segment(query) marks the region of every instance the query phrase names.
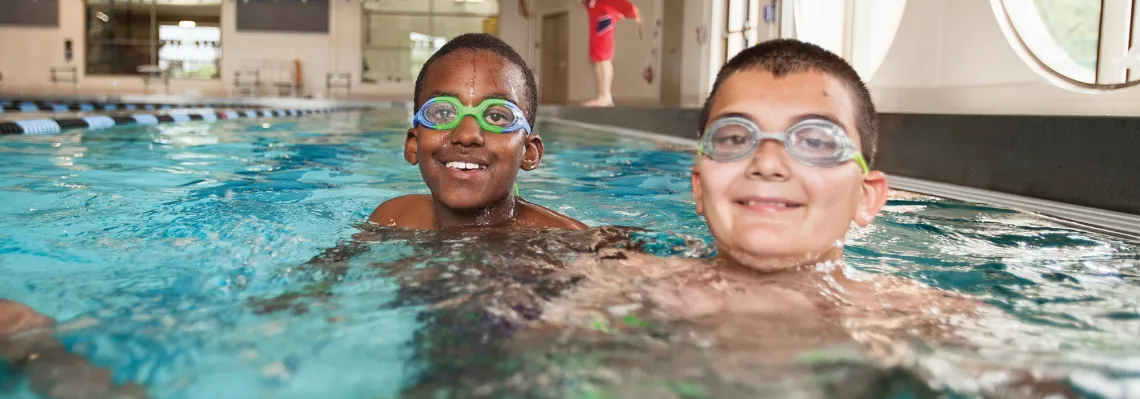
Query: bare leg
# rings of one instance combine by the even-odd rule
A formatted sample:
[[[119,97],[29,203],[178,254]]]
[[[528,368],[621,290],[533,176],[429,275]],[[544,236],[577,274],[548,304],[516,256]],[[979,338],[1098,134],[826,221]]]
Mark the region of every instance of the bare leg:
[[[597,97],[582,104],[586,106],[595,106],[608,107],[613,106],[612,88],[613,74],[613,68],[612,61],[602,61],[593,63]]]

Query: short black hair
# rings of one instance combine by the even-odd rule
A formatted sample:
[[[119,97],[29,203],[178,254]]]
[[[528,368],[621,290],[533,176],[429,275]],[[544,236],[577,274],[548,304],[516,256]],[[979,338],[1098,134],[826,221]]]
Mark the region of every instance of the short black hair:
[[[863,155],[868,164],[872,164],[877,149],[878,127],[877,113],[868,89],[856,71],[841,57],[819,46],[793,39],[775,39],[760,43],[737,54],[720,69],[711,91],[703,106],[698,127],[698,137],[703,134],[709,118],[712,104],[721,85],[732,75],[743,70],[762,69],[778,77],[794,73],[817,71],[830,75],[845,84],[854,98],[856,124]]]
[[[534,74],[520,54],[508,44],[499,38],[485,33],[468,33],[453,38],[432,55],[424,64],[418,75],[415,83],[413,104],[416,111],[421,107],[420,96],[423,90],[428,71],[435,62],[452,53],[464,50],[471,51],[488,51],[504,58],[510,63],[521,69],[525,79],[526,93],[522,100],[525,104],[520,104],[521,108],[526,111],[528,123],[534,126],[538,103],[537,94],[537,87]]]

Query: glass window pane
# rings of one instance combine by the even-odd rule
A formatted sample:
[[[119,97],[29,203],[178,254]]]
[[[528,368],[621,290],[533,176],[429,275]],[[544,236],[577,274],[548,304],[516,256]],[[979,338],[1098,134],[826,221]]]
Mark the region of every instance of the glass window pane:
[[[444,41],[436,40],[430,35],[431,27],[431,18],[426,16],[392,15],[372,13],[368,15],[369,21],[367,28],[364,53],[364,77],[366,81],[383,82],[394,82],[413,81],[423,63]]]
[[[215,79],[219,78],[220,46],[221,27],[200,25],[194,26],[176,25],[161,25],[159,31],[160,40],[159,59],[159,66],[168,70],[172,77],[189,78],[202,78]]]
[[[481,16],[490,16],[499,14],[499,1],[493,0],[431,0],[434,14],[471,14]]]
[[[140,66],[155,65],[169,69],[173,77],[202,78],[218,78],[217,66],[221,49],[220,24],[221,0],[88,0],[86,7],[86,70],[89,75],[116,74],[136,75]]]
[[[1099,40],[1101,0],[1034,0],[1033,2],[1015,1],[1004,1],[1005,10],[1018,36],[1033,55],[1055,73],[1073,80],[1088,83],[1096,83],[1096,68]]]
[[[363,83],[400,82],[413,82],[424,63],[448,40],[464,33],[479,32],[497,34],[497,16],[500,3],[496,0],[366,0],[363,28]]]
[[[1096,69],[1101,7],[1101,0],[1034,0],[1038,13],[1051,37],[1072,59],[1080,65],[1090,69]]]
[[[410,35],[414,34],[429,35],[431,30],[431,19],[427,16],[393,15],[377,14],[370,14],[365,43],[366,47],[407,47],[410,42]]]
[[[119,1],[89,2],[86,11],[87,30],[86,47],[86,70],[88,74],[138,74],[138,66],[153,64],[156,59],[154,41],[158,33],[151,30],[151,15],[153,8],[149,0]]]
[[[364,6],[366,10],[393,13],[409,12],[414,13],[428,13],[432,4],[424,0],[366,0]]]
[[[438,16],[433,18],[433,36],[439,38],[450,39],[466,33],[484,33],[485,27],[490,28],[484,24],[489,20],[484,17],[442,17]],[[485,32],[489,34],[494,32]]]

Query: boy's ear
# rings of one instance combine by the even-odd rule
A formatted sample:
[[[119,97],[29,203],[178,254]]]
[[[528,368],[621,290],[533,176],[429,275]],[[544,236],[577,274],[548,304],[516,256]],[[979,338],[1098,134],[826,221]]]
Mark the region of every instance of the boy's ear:
[[[860,227],[865,227],[871,224],[876,216],[887,201],[889,188],[886,175],[879,171],[873,170],[866,175],[862,184],[862,190],[858,209],[854,219],[855,223]]]
[[[418,164],[418,143],[415,129],[408,129],[404,147],[404,157],[406,161],[413,165]]]
[[[536,135],[527,135],[524,144],[524,153],[521,168],[526,171],[530,171],[536,169],[540,164],[544,151],[544,145],[541,138]]]

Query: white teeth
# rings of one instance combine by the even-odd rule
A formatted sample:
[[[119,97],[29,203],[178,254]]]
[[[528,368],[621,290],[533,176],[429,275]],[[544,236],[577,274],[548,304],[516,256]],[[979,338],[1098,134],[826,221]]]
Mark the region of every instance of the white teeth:
[[[485,166],[477,164],[472,163],[460,162],[447,162],[445,166],[452,169],[467,170],[471,170],[484,169]]]
[[[787,207],[790,205],[786,203],[769,202],[749,201],[745,201],[742,203],[746,206],[763,205],[783,207]]]

